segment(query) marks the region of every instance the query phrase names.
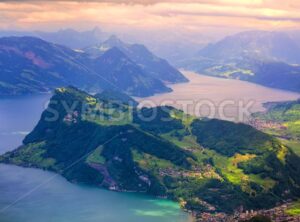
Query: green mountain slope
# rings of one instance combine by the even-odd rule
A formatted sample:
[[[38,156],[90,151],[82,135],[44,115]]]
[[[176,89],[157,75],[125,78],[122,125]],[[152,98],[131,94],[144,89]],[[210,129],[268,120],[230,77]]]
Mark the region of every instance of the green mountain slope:
[[[90,95],[75,88],[58,88],[51,100],[48,108],[43,113],[41,119],[35,128],[25,139],[21,147],[0,157],[1,162],[55,171],[73,182],[93,185],[119,191],[127,191],[142,192],[158,196],[163,196],[179,201],[185,208],[200,211],[216,211],[231,212],[242,205],[247,209],[268,208],[283,200],[300,196],[300,158],[276,139],[249,126],[218,120],[203,120],[197,119],[171,107],[146,108],[138,109],[125,103],[105,100]]]
[[[268,110],[266,112],[258,113],[254,114],[252,119],[250,123],[255,127],[275,136],[279,137],[282,141],[294,149],[295,152],[300,155],[300,100],[296,100],[298,101],[284,102],[270,103],[266,103],[265,106]]]

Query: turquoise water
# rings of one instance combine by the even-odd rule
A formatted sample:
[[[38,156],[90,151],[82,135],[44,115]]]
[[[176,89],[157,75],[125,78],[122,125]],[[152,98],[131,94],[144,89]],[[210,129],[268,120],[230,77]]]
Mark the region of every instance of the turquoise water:
[[[57,174],[36,169],[32,169],[0,164],[0,222],[106,222],[185,222],[189,221],[188,215],[179,209],[178,204],[169,201],[156,199],[146,196],[132,194],[116,193],[96,188],[76,185],[68,182]],[[174,85],[172,93],[155,96],[150,99],[154,101],[161,99],[169,99],[173,98],[186,100],[208,99],[217,103],[228,98],[235,100],[241,99],[254,100],[256,103],[253,111],[261,111],[263,102],[270,101],[290,100],[298,98],[299,94],[276,90],[241,81],[220,79],[190,74],[190,83]],[[38,121],[42,112],[45,108],[50,95],[23,97],[12,99],[0,99],[0,154],[18,147],[26,134],[31,131]],[[234,117],[235,111],[229,110]]]
[[[150,198],[146,196],[131,194],[117,193],[90,187],[72,184],[56,174],[35,169],[27,169],[14,166],[0,165],[0,222],[70,222],[136,222],[184,222],[188,220],[186,214],[179,209],[178,204],[169,201]],[[19,201],[15,202],[19,197]]]
[[[178,204],[170,201],[157,199],[142,195],[111,192],[97,188],[72,184],[67,181],[62,177],[56,174],[36,169],[32,169],[0,164],[0,222],[106,222],[184,222],[188,221],[188,215],[179,209]],[[16,99],[10,99],[0,100],[0,153],[3,153],[20,145],[22,140],[27,132],[31,131],[39,119],[42,111],[50,96],[36,96],[34,97],[24,97]]]

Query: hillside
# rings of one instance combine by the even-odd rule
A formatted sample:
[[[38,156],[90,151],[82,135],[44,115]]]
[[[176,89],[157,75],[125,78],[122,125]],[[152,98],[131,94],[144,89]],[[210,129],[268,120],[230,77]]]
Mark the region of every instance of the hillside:
[[[102,86],[102,81],[95,72],[94,73],[82,64],[81,60],[84,60],[84,57],[69,49],[58,45],[52,44],[36,38],[28,37],[9,37],[0,39],[0,66],[1,70],[0,81],[0,96],[8,96],[46,92],[56,87],[71,84],[84,89],[90,88],[97,90]]]
[[[122,93],[118,91],[112,90],[105,90],[100,93],[96,94],[95,97],[96,98],[103,101],[108,101],[117,103],[121,103],[133,106],[134,107],[136,107],[138,104],[139,103],[132,98],[126,94]]]
[[[111,36],[111,37],[102,43],[97,45],[92,46],[82,49],[93,57],[97,57],[101,55],[106,51],[110,49],[115,47],[122,51],[125,55],[138,65],[139,65],[142,70],[152,77],[160,80],[166,83],[175,83],[184,82],[188,81],[180,72],[170,65],[167,61],[156,56],[151,52],[143,45],[137,44],[128,44],[123,42],[115,36]]]
[[[57,87],[72,85],[91,92],[98,92],[102,89],[111,89],[125,92],[135,96],[148,96],[162,92],[170,92],[169,88],[165,86],[163,82],[143,70],[139,66],[120,51],[112,48],[98,58],[92,58],[84,53],[75,51],[59,45],[50,43],[37,38],[29,37],[6,37],[0,39],[0,66],[1,70],[0,81],[0,97],[49,92]]]
[[[242,205],[247,209],[269,208],[286,199],[295,198],[300,196],[299,184],[300,160],[288,147],[281,144],[278,140],[247,125],[228,122],[219,120],[197,119],[171,107],[144,108],[138,109],[127,104],[92,96],[73,87],[57,89],[49,104],[48,108],[43,112],[41,119],[33,131],[25,138],[21,147],[0,157],[1,162],[30,167],[35,167],[57,172],[72,182],[81,183],[107,188],[112,190],[142,192],[158,196],[163,196],[179,201],[183,207],[197,211],[216,212],[232,212]],[[69,111],[64,107],[72,107]]]
[[[285,33],[277,32],[251,31],[253,32],[245,32],[227,37],[220,41],[209,45],[203,48],[194,58],[185,60],[179,62],[178,67],[195,71],[199,73],[218,77],[227,78],[239,79],[252,82],[270,87],[293,91],[300,92],[300,50],[296,42]]]
[[[250,123],[257,128],[258,128],[281,139],[283,143],[285,143],[291,147],[300,156],[300,100],[296,101],[286,102],[270,103],[266,103],[265,106],[268,110],[266,112],[258,113],[254,114],[252,119]]]
[[[158,79],[154,78],[146,72],[138,65],[129,58],[121,51],[118,48],[114,47],[105,52],[104,54],[94,60],[94,64],[92,66],[95,71],[99,73],[102,73],[102,77],[109,82],[110,82],[117,86],[120,90],[125,91],[130,95],[141,96],[149,95],[157,93],[168,92],[172,90],[167,87]],[[108,87],[109,89],[112,87]]]

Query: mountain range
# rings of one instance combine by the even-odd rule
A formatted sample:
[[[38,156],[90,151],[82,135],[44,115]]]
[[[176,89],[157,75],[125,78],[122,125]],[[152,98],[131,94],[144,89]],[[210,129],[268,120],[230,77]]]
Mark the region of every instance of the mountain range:
[[[51,32],[39,31],[10,31],[0,30],[0,37],[12,36],[16,36],[20,37],[25,36],[30,36],[40,38],[46,41],[66,46],[72,49],[80,49],[98,45],[102,43],[113,34],[119,36],[126,42],[130,42],[139,43],[145,45],[153,52],[160,57],[167,59],[168,61],[172,63],[193,55],[198,51],[198,48],[203,46],[213,40],[207,36],[198,34],[191,39],[189,33],[178,33],[178,31],[165,33],[166,32],[161,32],[157,33],[152,31],[148,32],[143,31],[142,33],[137,32],[115,33],[111,33],[104,31],[98,27],[92,28],[94,29],[83,31],[79,31],[69,28]]]
[[[95,27],[95,28],[90,30],[84,31],[77,31],[73,29],[67,28],[69,29],[62,29],[54,32],[34,31],[0,31],[0,36],[2,37],[13,36],[17,37],[30,36],[43,39],[43,40],[57,44],[65,46],[72,49],[77,49],[87,47],[91,45],[98,44],[106,40],[109,36],[109,34],[103,31],[99,27]]]
[[[244,80],[256,83],[270,87],[300,92],[300,49],[297,43],[288,34],[281,32],[253,31],[249,31],[226,37],[221,41],[208,45],[200,50],[194,58],[181,61],[178,66],[186,69],[193,70],[199,73],[209,75],[226,78],[232,78]]]
[[[83,49],[83,51],[93,56],[93,57],[97,57],[103,54],[109,49],[115,47],[121,50],[122,52],[143,69],[144,69],[151,73],[152,76],[161,80],[167,83],[172,83],[185,82],[188,80],[183,76],[181,75],[179,71],[178,71],[170,65],[169,65],[167,61],[156,56],[149,51],[144,45],[136,44],[127,44],[125,43],[115,36],[111,36],[109,39],[98,45],[93,46]]]
[[[241,58],[256,58],[257,60],[272,61],[276,61],[283,62],[291,64],[296,63],[300,63],[300,49],[297,43],[285,33],[281,32],[255,31],[247,31],[249,32],[244,32],[231,36],[226,37],[218,42],[214,44],[210,44],[204,48],[199,51],[198,55],[200,56],[207,57],[213,59],[228,61],[235,60]]]
[[[94,57],[82,51],[73,50],[61,45],[50,43],[35,37],[4,37],[0,39],[0,65],[1,69],[0,82],[0,96],[8,96],[47,92],[57,87],[71,85],[94,92],[98,92],[102,89],[112,89],[122,91],[135,96],[149,96],[156,93],[167,92],[171,90],[165,85],[166,79],[174,79],[170,82],[186,81],[185,77],[179,72],[165,61],[154,56],[145,48],[148,54],[144,55],[138,51],[133,51],[131,57],[141,57],[145,56],[145,59],[141,58],[138,63],[133,60],[123,52],[123,48],[112,47],[100,55]],[[156,59],[153,63],[157,65],[155,69],[149,67],[149,55]]]
[[[201,119],[188,115],[172,107],[138,108],[116,98],[129,98],[120,94],[109,96],[109,92],[99,96],[93,96],[73,87],[57,89],[50,102],[48,107],[43,113],[39,122],[32,132],[24,140],[22,146],[15,150],[0,156],[0,162],[29,167],[35,167],[53,171],[62,175],[72,182],[86,184],[118,191],[133,192],[141,192],[162,197],[166,197],[180,202],[183,208],[200,212],[226,212],[230,213],[242,206],[246,209],[256,209],[269,208],[288,199],[300,198],[300,158],[287,146],[274,137],[260,131],[248,125],[213,119]],[[66,104],[73,109],[66,110]],[[75,101],[77,106],[72,106]]]
[[[84,31],[77,31],[73,29],[63,29],[56,32],[48,32],[36,31],[35,33],[37,37],[49,42],[51,42],[68,47],[72,49],[75,49],[87,47],[91,45],[97,44],[104,41],[109,37],[109,34],[103,31],[98,27],[94,27],[96,28],[90,30]]]

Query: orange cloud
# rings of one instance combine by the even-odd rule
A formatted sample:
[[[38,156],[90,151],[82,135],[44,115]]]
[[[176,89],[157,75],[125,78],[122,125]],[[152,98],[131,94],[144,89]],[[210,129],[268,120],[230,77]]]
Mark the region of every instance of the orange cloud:
[[[100,25],[110,29],[159,29],[177,28],[184,30],[201,30],[207,28],[223,28],[225,27],[239,29],[271,29],[300,28],[299,24],[300,18],[300,3],[290,0],[286,1],[268,0],[145,0],[121,1],[117,0],[91,1],[16,1],[10,1],[0,1],[0,27],[5,28],[55,29],[64,27],[89,28],[96,25]]]

